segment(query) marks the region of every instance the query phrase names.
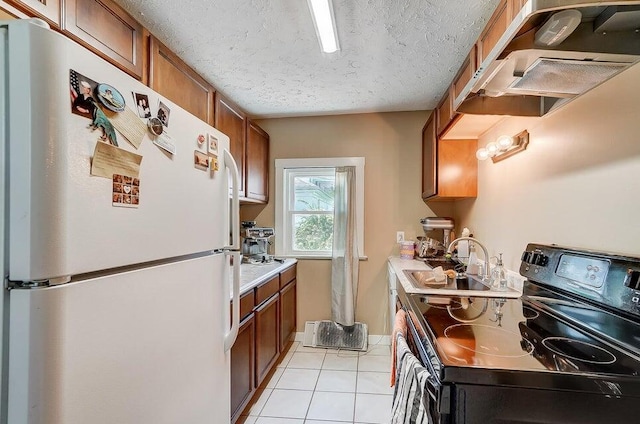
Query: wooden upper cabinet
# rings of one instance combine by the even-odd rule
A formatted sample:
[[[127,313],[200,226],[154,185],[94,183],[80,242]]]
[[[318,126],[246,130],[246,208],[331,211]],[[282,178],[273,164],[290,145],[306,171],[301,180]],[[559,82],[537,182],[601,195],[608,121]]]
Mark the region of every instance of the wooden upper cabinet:
[[[143,27],[124,10],[112,0],[64,0],[64,21],[62,27],[65,33],[89,48],[139,80],[142,79],[143,69]]]
[[[478,52],[478,65],[482,64],[503,34],[511,22],[511,13],[510,0],[501,0],[492,16],[481,34],[477,44]]]
[[[240,197],[245,197],[245,181],[244,179],[246,167],[245,156],[246,158],[246,133],[247,127],[246,122],[247,118],[245,113],[238,107],[218,92],[216,94],[215,121],[214,126],[230,138],[230,151],[238,166],[240,180],[239,189],[239,193]]]
[[[156,38],[150,35],[149,45],[150,51],[149,76],[149,86],[154,90],[210,125],[214,123],[215,88],[205,80]]]
[[[463,64],[452,84],[451,94],[452,98],[452,102],[455,106],[455,101],[469,81],[472,79],[477,69],[476,45],[474,45],[471,51],[463,63]]]
[[[434,114],[432,114],[423,129],[422,140],[422,200],[452,200],[477,196],[477,160],[475,154],[477,147],[477,140],[443,140],[438,138],[436,134]]]
[[[524,6],[527,0],[508,0],[510,1],[511,13],[512,21],[515,17]]]
[[[525,4],[527,0],[501,0],[498,4],[492,16],[485,27],[478,40],[477,45],[477,68],[487,58],[492,49],[496,46],[498,41],[503,35],[508,27]]]
[[[269,135],[253,121],[249,120],[248,123],[246,153],[246,197],[249,199],[267,203],[268,201],[268,178],[269,156]]]
[[[440,199],[451,198],[449,199],[477,197],[477,159],[475,155],[477,148],[477,140],[438,140],[437,152],[437,172],[438,176],[437,181],[437,194]]]
[[[454,118],[455,114],[453,107],[453,100],[451,86],[445,96],[441,101],[437,109],[437,123],[436,132],[439,136],[446,129]]]
[[[42,18],[47,21],[51,25],[59,28],[61,23],[61,0],[7,0],[0,3],[4,8],[4,3],[16,5],[19,8],[26,11],[26,15],[22,15],[18,12],[9,8],[9,14],[14,17],[25,17],[30,16]]]
[[[437,194],[437,154],[435,117],[436,113],[434,111],[429,118],[423,129],[422,136],[422,198],[425,199],[429,198]]]

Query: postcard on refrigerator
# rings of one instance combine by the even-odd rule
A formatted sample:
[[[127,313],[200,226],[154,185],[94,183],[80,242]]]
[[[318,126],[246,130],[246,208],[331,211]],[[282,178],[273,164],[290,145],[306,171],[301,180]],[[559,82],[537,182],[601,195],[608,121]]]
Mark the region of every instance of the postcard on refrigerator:
[[[136,178],[139,176],[140,164],[142,160],[142,156],[111,145],[103,142],[98,141],[96,145],[91,165],[91,175],[98,176],[111,179],[114,174],[128,175]]]

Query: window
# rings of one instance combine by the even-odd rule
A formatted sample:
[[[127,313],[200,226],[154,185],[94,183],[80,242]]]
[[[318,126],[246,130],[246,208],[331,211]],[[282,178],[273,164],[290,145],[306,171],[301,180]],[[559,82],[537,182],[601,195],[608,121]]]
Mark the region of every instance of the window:
[[[356,166],[356,201],[358,228],[358,245],[360,257],[364,257],[364,240],[363,236],[364,222],[364,158],[320,158],[316,159],[276,159],[276,255],[309,258],[330,258],[332,253],[334,194],[335,168],[341,166]]]

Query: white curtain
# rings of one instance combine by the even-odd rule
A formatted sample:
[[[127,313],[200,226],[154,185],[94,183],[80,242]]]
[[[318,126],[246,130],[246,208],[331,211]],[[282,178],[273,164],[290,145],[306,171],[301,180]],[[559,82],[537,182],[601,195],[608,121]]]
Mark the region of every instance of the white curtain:
[[[355,310],[357,294],[359,263],[356,217],[356,172],[354,166],[336,167],[335,182],[333,247],[332,256],[332,320],[344,326],[349,327],[355,325]]]

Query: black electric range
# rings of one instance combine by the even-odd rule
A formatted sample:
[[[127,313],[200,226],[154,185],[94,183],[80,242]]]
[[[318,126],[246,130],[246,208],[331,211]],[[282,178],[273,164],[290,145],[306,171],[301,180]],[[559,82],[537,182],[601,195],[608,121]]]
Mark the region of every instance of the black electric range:
[[[432,373],[428,389],[432,399],[430,415],[434,423],[575,423],[638,422],[637,412],[640,401],[640,259],[530,243],[522,257],[520,273],[527,278],[522,298],[514,299],[406,294],[399,290],[399,296],[411,316],[409,345]]]

